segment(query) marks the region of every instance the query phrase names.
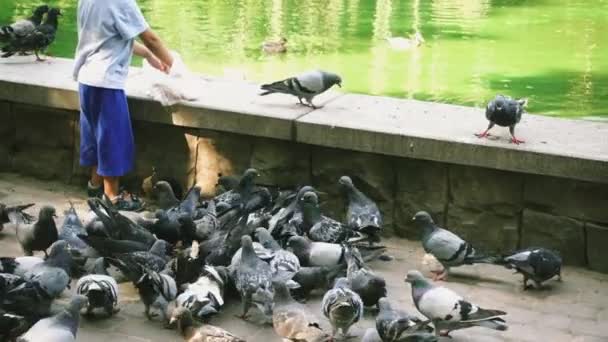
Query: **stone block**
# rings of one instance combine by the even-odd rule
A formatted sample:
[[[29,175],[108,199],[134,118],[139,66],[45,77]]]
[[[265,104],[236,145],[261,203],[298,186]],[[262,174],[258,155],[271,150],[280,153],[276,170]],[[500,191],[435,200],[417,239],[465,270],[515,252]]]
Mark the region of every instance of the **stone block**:
[[[448,198],[447,165],[440,163],[429,161],[400,158],[395,163],[395,169],[397,180],[395,202],[395,222],[394,226],[396,234],[402,237],[406,237],[412,239],[419,239],[421,234],[412,223],[411,218],[419,211],[427,211],[437,223],[444,225],[444,212]]]
[[[260,177],[257,181],[261,184],[274,185],[285,188],[286,187],[293,188],[298,186],[311,184],[311,154],[309,145],[300,144],[271,139],[255,138],[251,160],[251,167],[256,168],[260,173]]]
[[[313,185],[321,191],[327,192],[327,196],[321,196],[321,207],[324,214],[339,220],[343,220],[345,215],[345,199],[339,189],[338,181],[341,176],[346,175],[351,177],[356,187],[377,203],[382,213],[385,224],[384,231],[388,234],[392,233],[394,206],[395,178],[394,159],[390,157],[374,154],[327,148],[312,147],[312,165]]]
[[[545,212],[549,212],[561,216],[567,216],[587,221],[591,221],[604,223],[608,223],[608,184],[604,184],[581,181],[552,177],[530,175],[526,177],[525,185],[524,198],[527,207],[533,207]]]
[[[606,250],[606,246],[608,246],[608,226],[602,226],[591,223],[586,223],[585,228],[587,236],[587,256],[590,268],[599,272],[608,273],[608,250]]]
[[[450,204],[448,208],[447,217],[447,226],[449,230],[457,234],[467,241],[473,244],[477,250],[491,254],[496,254],[507,253],[516,249],[518,244],[519,235],[518,228],[518,217],[511,215],[502,215],[495,212],[481,209],[464,208],[454,204]]]
[[[557,250],[562,256],[565,264],[584,266],[586,264],[584,226],[582,222],[567,217],[557,216],[528,209],[523,211],[521,234],[521,247],[540,246]]]
[[[194,178],[196,162],[196,149],[197,137],[189,134],[185,128],[161,124],[150,123],[136,120],[133,124],[136,150],[136,160],[134,173],[139,181],[151,175],[153,166],[155,167],[159,176],[172,178],[179,182],[184,188],[184,191],[190,187]]]
[[[70,181],[72,168],[73,150],[70,148],[59,148],[36,145],[20,145],[15,151],[12,164],[12,171],[24,175],[31,176],[45,180],[56,179],[66,182]]]
[[[48,109],[40,107],[15,104],[13,108],[16,124],[15,137],[17,145],[33,145],[62,148],[72,148],[74,141],[74,126],[76,123],[76,113]]]
[[[456,165],[449,165],[450,202],[462,207],[471,208],[481,208],[494,211],[502,215],[512,215],[521,209],[522,195],[523,175],[511,172],[466,166]]]
[[[202,193],[207,196],[215,194],[215,186],[217,183],[218,173],[225,175],[241,175],[245,169],[249,167],[253,148],[253,138],[236,134],[203,130],[194,131],[194,135],[198,137],[197,142],[196,169],[196,183],[202,187]]]

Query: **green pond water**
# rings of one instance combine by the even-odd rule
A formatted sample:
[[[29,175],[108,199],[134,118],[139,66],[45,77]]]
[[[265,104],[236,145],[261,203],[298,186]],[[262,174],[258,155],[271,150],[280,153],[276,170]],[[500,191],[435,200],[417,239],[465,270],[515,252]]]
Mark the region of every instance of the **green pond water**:
[[[270,81],[315,68],[320,68],[337,72],[343,77],[345,90],[352,92],[478,106],[482,106],[497,93],[529,98],[529,112],[565,117],[608,117],[608,0],[337,0],[138,0],[150,24],[174,50],[178,51],[192,70],[207,74],[261,81]],[[76,44],[76,0],[48,1],[64,11],[56,43],[48,50],[53,56],[72,57]],[[0,0],[0,23],[6,23],[28,15],[40,1],[20,0]],[[400,51],[393,49],[386,37],[408,37],[416,31],[420,32],[426,41],[421,46]],[[282,36],[288,39],[288,53],[278,56],[268,56],[259,49],[264,41],[275,40]]]

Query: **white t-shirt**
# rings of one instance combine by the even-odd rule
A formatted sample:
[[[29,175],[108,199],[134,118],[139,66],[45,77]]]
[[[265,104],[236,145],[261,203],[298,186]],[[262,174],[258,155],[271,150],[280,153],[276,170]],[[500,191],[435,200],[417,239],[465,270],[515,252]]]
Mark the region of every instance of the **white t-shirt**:
[[[77,20],[79,40],[75,55],[75,64],[72,78],[80,83],[91,86],[114,89],[124,89],[132,54],[134,39],[148,29],[148,25],[141,12],[135,0],[79,0]]]

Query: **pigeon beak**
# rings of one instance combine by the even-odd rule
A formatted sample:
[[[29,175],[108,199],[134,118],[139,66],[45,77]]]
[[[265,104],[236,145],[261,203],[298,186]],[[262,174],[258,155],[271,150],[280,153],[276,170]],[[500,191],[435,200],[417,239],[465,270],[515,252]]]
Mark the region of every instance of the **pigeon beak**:
[[[170,325],[172,325],[176,323],[177,319],[174,317],[172,317],[169,322]]]
[[[416,216],[412,217],[411,221],[415,221],[416,218],[414,217]]]

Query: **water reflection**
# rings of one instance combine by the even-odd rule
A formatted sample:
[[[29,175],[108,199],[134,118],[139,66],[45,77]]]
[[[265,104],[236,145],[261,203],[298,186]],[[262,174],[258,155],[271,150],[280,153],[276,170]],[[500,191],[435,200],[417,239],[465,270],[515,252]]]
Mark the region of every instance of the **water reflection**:
[[[261,81],[272,80],[317,67],[335,71],[343,76],[345,89],[349,91],[472,105],[482,105],[497,92],[530,99],[530,111],[563,116],[608,116],[608,39],[604,38],[608,27],[608,0],[539,0],[535,1],[509,0],[306,0],[138,0],[146,17],[172,48],[180,52],[192,69],[205,73]],[[61,7],[64,13],[57,39],[50,52],[56,56],[72,57],[76,42],[75,15],[77,0],[50,0],[49,4]],[[1,0],[0,5],[0,22],[8,22],[28,15],[39,0]],[[392,51],[384,39],[391,36],[408,37],[419,30],[426,41],[420,48]],[[262,53],[259,46],[265,41],[277,39],[283,35],[288,39],[288,54],[270,57]]]

